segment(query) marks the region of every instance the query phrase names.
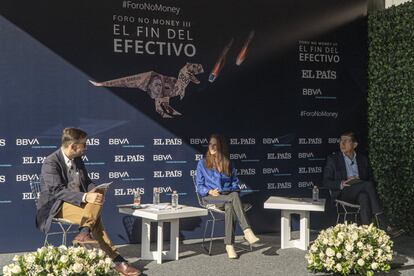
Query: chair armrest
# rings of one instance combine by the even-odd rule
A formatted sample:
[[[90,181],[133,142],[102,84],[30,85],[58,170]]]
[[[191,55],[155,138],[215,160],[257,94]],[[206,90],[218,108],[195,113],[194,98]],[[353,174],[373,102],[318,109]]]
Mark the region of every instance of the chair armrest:
[[[55,222],[65,224],[77,224],[69,220],[61,218],[54,218],[53,217],[52,222]]]
[[[360,205],[355,204],[351,204],[351,203],[336,199],[335,202],[342,205],[353,208],[360,208]]]
[[[225,212],[224,210],[219,208],[214,204],[206,204],[206,208],[209,210],[220,213],[224,213]]]

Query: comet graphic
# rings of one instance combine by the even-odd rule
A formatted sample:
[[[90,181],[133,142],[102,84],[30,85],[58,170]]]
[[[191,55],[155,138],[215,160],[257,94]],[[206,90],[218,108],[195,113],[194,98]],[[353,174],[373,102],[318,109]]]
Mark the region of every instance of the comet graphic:
[[[231,47],[233,43],[233,37],[228,44],[225,47],[221,53],[214,66],[209,76],[209,81],[213,83],[220,73],[221,69],[224,67],[225,61],[227,54]]]
[[[249,35],[244,44],[236,60],[236,65],[238,66],[242,64],[246,58],[248,53],[249,47],[250,44],[253,38],[255,33],[253,29],[249,34]]]

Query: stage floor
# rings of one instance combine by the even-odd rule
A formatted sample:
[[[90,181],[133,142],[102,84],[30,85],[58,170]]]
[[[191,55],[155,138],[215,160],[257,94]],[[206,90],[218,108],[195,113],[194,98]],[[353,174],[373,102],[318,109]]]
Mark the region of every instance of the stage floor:
[[[166,261],[160,265],[153,261],[142,261],[136,256],[140,256],[140,244],[119,245],[119,250],[123,256],[127,258],[133,265],[143,271],[143,275],[170,276],[176,275],[193,276],[200,276],[209,275],[214,276],[227,275],[271,275],[290,276],[313,275],[325,275],[309,273],[306,269],[307,262],[304,257],[306,252],[298,249],[280,249],[280,233],[272,233],[270,234],[259,235],[262,240],[254,247],[252,252],[243,252],[239,251],[240,259],[232,260],[228,259],[224,248],[223,239],[216,239],[213,244],[212,256],[208,256],[201,247],[200,240],[188,240],[183,242],[180,246],[179,261]],[[389,276],[403,275],[404,276],[414,276],[414,237],[406,236],[402,236],[394,240],[395,243],[394,248],[397,253],[392,270],[387,274],[382,274]],[[11,253],[9,254],[0,254],[0,266],[1,268],[6,264],[10,263],[15,254]],[[311,233],[311,241],[315,238],[316,233]],[[168,241],[166,245],[168,248]]]

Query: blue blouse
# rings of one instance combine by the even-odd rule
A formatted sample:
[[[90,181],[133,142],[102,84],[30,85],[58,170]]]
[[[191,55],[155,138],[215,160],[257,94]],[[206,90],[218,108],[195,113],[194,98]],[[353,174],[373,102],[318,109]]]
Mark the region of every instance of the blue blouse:
[[[222,173],[220,173],[214,169],[208,169],[206,166],[206,162],[204,158],[198,162],[196,176],[196,181],[197,189],[198,193],[202,196],[208,196],[208,191],[214,189],[218,189],[219,192],[223,192],[239,190],[239,179],[237,178],[236,169],[233,167],[231,176],[228,176]]]

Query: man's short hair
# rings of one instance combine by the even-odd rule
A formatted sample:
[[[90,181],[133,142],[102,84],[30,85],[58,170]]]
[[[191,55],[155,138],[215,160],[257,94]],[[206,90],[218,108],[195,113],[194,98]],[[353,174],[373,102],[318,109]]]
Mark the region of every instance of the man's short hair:
[[[64,147],[66,147],[70,145],[70,144],[74,144],[79,143],[87,137],[87,133],[81,129],[69,127],[63,130],[61,140],[61,145]]]
[[[342,136],[340,137],[345,136],[350,137],[353,143],[354,141],[354,143],[358,142],[358,139],[356,133],[353,131],[346,131],[340,135]]]

